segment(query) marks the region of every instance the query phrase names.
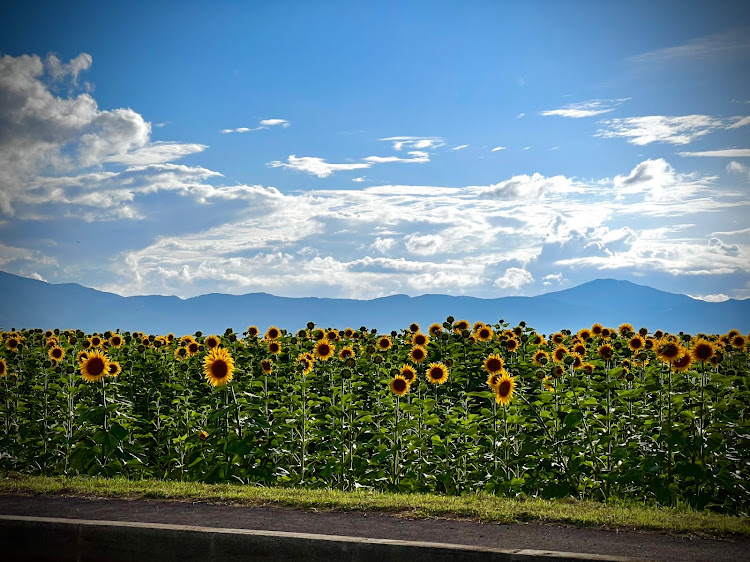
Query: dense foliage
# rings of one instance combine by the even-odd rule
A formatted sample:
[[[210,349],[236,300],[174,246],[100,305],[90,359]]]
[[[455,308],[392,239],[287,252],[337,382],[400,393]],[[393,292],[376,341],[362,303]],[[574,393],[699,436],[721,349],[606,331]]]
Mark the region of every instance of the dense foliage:
[[[271,326],[263,335],[253,326],[240,336],[229,330],[222,336],[155,336],[117,332],[89,335],[73,330],[3,332],[0,373],[0,468],[44,474],[95,474],[322,487],[430,491],[453,494],[479,490],[508,495],[572,496],[598,499],[621,497],[669,504],[679,501],[732,513],[747,514],[750,467],[750,373],[746,336],[735,331],[722,335],[669,335],[624,325],[615,330],[597,325],[575,333],[564,331],[545,337],[524,326],[473,324],[451,318],[422,332],[417,325],[384,336],[371,329],[323,330],[311,325],[293,335]]]

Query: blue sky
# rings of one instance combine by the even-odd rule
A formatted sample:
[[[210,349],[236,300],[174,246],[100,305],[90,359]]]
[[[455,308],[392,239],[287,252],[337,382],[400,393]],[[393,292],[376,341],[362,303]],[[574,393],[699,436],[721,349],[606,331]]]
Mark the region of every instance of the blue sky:
[[[72,282],[121,294],[174,294],[184,298],[210,292],[370,298],[397,293],[439,293],[488,297],[540,294],[608,276],[711,300],[750,297],[750,8],[746,2],[517,2],[230,2],[14,3],[0,20],[0,194],[0,269],[54,283]]]

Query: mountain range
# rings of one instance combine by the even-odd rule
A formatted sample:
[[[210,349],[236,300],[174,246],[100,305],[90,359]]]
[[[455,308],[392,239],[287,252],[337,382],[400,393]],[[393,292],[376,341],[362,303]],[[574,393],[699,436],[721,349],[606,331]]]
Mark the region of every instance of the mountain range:
[[[262,330],[271,325],[293,331],[303,328],[310,320],[319,326],[340,328],[365,326],[383,332],[403,329],[417,321],[424,331],[433,322],[443,323],[449,314],[458,319],[494,323],[501,319],[514,325],[523,320],[537,331],[547,334],[563,329],[577,330],[598,323],[614,328],[627,321],[637,329],[644,325],[651,331],[659,329],[675,333],[723,333],[735,328],[745,333],[750,331],[750,299],[707,302],[619,280],[600,279],[564,290],[531,297],[507,297],[491,299],[430,294],[414,297],[395,295],[368,300],[320,298],[313,297],[291,298],[259,293],[241,295],[211,294],[185,299],[174,296],[137,296],[125,297],[73,284],[53,284],[0,272],[0,329],[42,328],[80,329],[87,333],[118,329],[156,334],[188,334],[199,330],[205,333],[223,333],[228,327],[241,334],[249,325],[256,325]]]

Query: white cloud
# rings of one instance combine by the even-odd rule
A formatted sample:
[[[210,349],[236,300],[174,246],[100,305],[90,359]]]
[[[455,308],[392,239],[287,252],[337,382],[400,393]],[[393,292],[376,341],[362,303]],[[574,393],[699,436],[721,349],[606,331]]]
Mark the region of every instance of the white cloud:
[[[432,149],[441,147],[445,145],[445,141],[439,137],[427,137],[405,136],[396,136],[378,139],[380,140],[393,142],[393,149],[399,151],[406,147],[418,150]]]
[[[694,152],[679,152],[679,155],[685,157],[728,157],[732,158],[739,157],[750,157],[750,149],[725,149],[723,150],[704,151]]]
[[[528,150],[532,147],[529,146],[527,146],[521,149],[522,150]]]
[[[494,152],[504,150],[507,148],[503,146],[497,146],[492,149],[491,152]]]
[[[392,238],[387,238],[377,237],[370,247],[378,251],[383,254],[388,252],[396,244],[396,240]]]
[[[525,115],[526,114],[522,112],[517,115],[517,119],[518,117],[519,119],[524,117]]]
[[[571,179],[561,175],[550,177],[546,177],[536,172],[531,176],[525,174],[514,176],[509,179],[490,186],[482,192],[483,196],[494,199],[529,199],[533,200],[543,198],[549,193],[568,193],[580,189],[574,185]]]
[[[743,126],[750,125],[750,116],[747,116],[743,117],[735,117],[736,121],[732,124],[726,127],[728,130],[738,128]]]
[[[154,142],[146,146],[131,151],[125,154],[112,155],[102,159],[103,162],[110,162],[131,165],[136,165],[159,164],[176,160],[184,156],[201,152],[208,148],[206,145],[194,143]]]
[[[36,272],[32,272],[29,276],[28,274],[28,278],[40,281],[47,282],[47,280],[43,278],[40,274]]]
[[[351,181],[359,183],[367,181],[365,177],[356,177],[351,179],[353,180]]]
[[[395,162],[408,163],[425,163],[431,161],[428,153],[423,151],[415,150],[407,152],[412,158],[402,158],[394,156],[387,157],[373,156],[364,157],[363,161],[371,163],[391,163]]]
[[[534,278],[526,269],[511,267],[506,270],[503,276],[496,278],[493,285],[501,289],[513,289],[518,290],[521,286],[529,284],[534,282]]]
[[[591,100],[577,103],[569,104],[560,109],[548,110],[539,113],[543,116],[558,116],[572,118],[579,118],[590,117],[610,112],[623,102],[631,98],[622,98],[624,99],[606,100]]]
[[[564,278],[562,273],[551,274],[545,275],[542,279],[543,285],[548,286],[554,284],[559,284],[563,282]]]
[[[686,295],[696,300],[702,300],[708,302],[723,302],[729,300],[730,297],[728,295],[721,293],[717,294],[697,295]]]
[[[288,120],[275,118],[273,119],[267,119],[261,120],[259,126],[254,128],[246,127],[240,127],[232,129],[223,129],[219,131],[224,134],[239,133],[244,133],[268,129],[275,126],[280,126],[283,128],[289,127],[291,123]]]
[[[420,255],[432,255],[441,251],[445,245],[445,241],[442,236],[430,234],[424,235],[413,234],[405,237],[405,247],[410,253]]]
[[[627,62],[638,65],[651,64],[662,64],[668,62],[683,60],[693,64],[699,61],[709,61],[717,59],[725,60],[730,56],[750,53],[750,29],[746,27],[740,27],[726,32],[714,34],[690,40],[684,44],[655,50],[626,58]]]
[[[625,138],[629,143],[641,146],[656,142],[662,142],[679,145],[683,145],[714,131],[726,128],[726,121],[705,115],[688,115],[684,116],[654,116],[632,117],[600,121],[601,127],[595,136],[606,138]]]
[[[736,174],[744,176],[748,180],[750,180],[750,167],[736,161],[731,161],[726,167],[727,173]]]
[[[267,165],[274,168],[281,167],[304,172],[322,178],[329,177],[334,171],[345,171],[359,169],[366,169],[371,167],[371,163],[344,163],[336,164],[326,162],[324,159],[316,157],[297,157],[294,155],[290,155],[287,163],[276,161],[269,162]]]
[[[468,147],[470,145],[466,144],[465,144],[457,146],[453,147],[452,146],[452,150],[461,150]]]

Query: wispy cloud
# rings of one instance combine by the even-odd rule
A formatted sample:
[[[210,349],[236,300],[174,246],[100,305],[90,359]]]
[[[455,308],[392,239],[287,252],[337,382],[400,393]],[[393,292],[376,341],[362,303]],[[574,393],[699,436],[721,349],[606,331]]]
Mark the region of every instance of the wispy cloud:
[[[395,136],[378,139],[380,140],[393,142],[393,149],[399,151],[405,148],[409,148],[417,150],[421,150],[432,149],[444,146],[446,143],[442,138],[438,137],[397,136]]]
[[[655,142],[661,142],[679,145],[687,144],[716,130],[725,129],[728,125],[727,120],[704,115],[688,115],[684,116],[647,116],[613,119],[600,122],[601,127],[595,136],[606,138],[625,138],[629,143],[637,145],[645,145]]]
[[[273,168],[285,168],[303,172],[322,178],[329,177],[334,171],[341,171],[361,169],[366,169],[371,167],[371,163],[328,163],[324,159],[316,157],[297,157],[294,155],[289,155],[287,163],[276,161],[269,162],[267,165]]]
[[[705,36],[691,40],[683,44],[659,49],[628,57],[625,62],[638,65],[662,63],[681,60],[693,62],[700,60],[725,59],[731,56],[750,53],[750,27],[741,27],[724,32]]]
[[[491,152],[495,152],[503,150],[504,150],[508,147],[501,146],[497,146],[492,149]]]
[[[369,156],[362,159],[366,162],[371,163],[391,163],[395,162],[408,163],[425,163],[430,161],[430,157],[428,153],[423,151],[415,150],[407,153],[412,156],[409,158],[403,158],[395,156],[382,157],[380,156]]]
[[[452,147],[452,150],[461,150],[468,147],[470,145],[466,144],[462,144],[464,145],[455,146],[457,147]]]
[[[276,118],[268,119],[261,120],[259,126],[254,128],[242,127],[231,129],[223,129],[219,132],[226,134],[235,133],[244,133],[261,130],[268,129],[272,127],[279,126],[283,128],[288,128],[291,124],[288,120]]]
[[[570,104],[558,109],[543,111],[539,113],[543,116],[558,116],[572,118],[579,118],[590,117],[610,112],[623,102],[631,98],[621,98],[623,99],[605,100],[592,100]]]
[[[689,152],[679,152],[678,155],[685,157],[728,157],[732,158],[739,157],[750,157],[750,149],[723,149],[721,150]]]

